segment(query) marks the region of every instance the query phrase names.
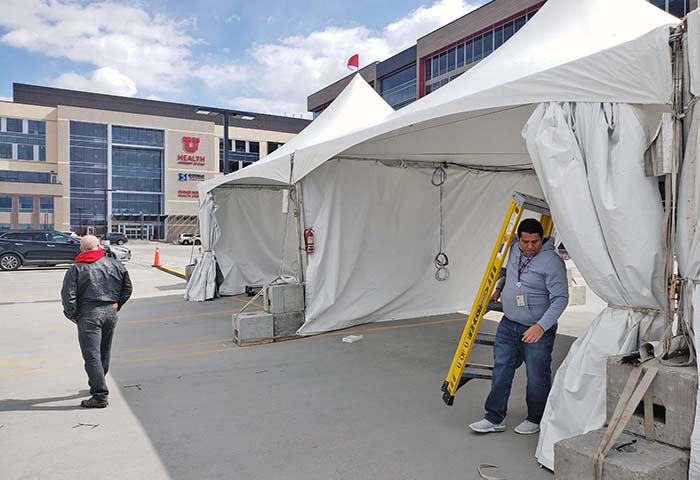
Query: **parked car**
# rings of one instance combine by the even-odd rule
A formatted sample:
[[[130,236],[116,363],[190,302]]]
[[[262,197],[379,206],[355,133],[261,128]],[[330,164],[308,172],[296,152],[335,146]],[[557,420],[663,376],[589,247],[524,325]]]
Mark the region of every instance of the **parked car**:
[[[23,265],[53,266],[60,264],[73,263],[74,258],[79,254],[80,241],[60,232],[54,231],[41,231],[24,230],[20,231],[10,231],[0,234],[0,270],[15,270]]]
[[[177,242],[182,245],[201,245],[201,239],[199,234],[188,233],[184,233],[179,235]]]
[[[51,231],[39,231],[24,230],[20,231],[11,231],[0,234],[0,270],[14,270],[24,265],[47,266],[53,266],[61,264],[72,264],[74,259],[80,252],[80,240],[61,232]],[[126,247],[117,245],[103,246],[105,254],[123,262],[130,260],[132,252]]]
[[[81,237],[79,235],[72,231],[62,231],[64,232],[59,232],[71,237],[72,238],[80,240]]]
[[[111,244],[122,245],[128,242],[128,238],[126,234],[119,232],[107,232],[102,238],[102,240],[108,240]]]

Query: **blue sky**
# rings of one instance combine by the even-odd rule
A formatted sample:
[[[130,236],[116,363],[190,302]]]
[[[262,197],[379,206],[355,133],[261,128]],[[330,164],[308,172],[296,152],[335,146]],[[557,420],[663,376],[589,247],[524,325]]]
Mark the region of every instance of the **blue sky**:
[[[221,106],[269,113],[306,116],[306,96],[347,74],[345,63],[350,55],[359,51],[362,65],[383,59],[413,44],[417,38],[461,16],[485,2],[481,0],[411,0],[297,1],[269,0],[265,2],[208,0],[94,1],[64,0],[0,0],[0,63],[0,98],[11,99],[13,82],[25,83],[187,103]]]

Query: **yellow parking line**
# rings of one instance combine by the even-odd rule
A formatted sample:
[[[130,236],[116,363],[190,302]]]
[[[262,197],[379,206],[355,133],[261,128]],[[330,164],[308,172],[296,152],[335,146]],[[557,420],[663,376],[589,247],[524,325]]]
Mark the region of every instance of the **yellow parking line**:
[[[112,361],[112,364],[130,364],[161,360],[165,360],[203,356],[212,354],[252,348],[274,346],[275,343],[264,344],[245,346],[234,346],[208,350],[204,350],[193,352],[187,352],[136,358]],[[379,327],[373,327],[348,331],[331,332],[312,336],[299,338],[300,341],[308,341],[323,337],[332,336],[348,335],[355,333],[366,333],[410,328],[428,326],[432,326],[456,322],[465,320],[465,314],[458,317],[432,321],[399,325]],[[37,369],[33,370],[17,371],[4,373],[0,373],[0,377],[6,376],[25,375],[36,373],[44,373],[50,371],[50,369]],[[214,344],[219,339],[208,341]]]
[[[119,324],[136,324],[155,323],[163,321],[182,319],[216,315],[223,314],[228,314],[237,313],[233,310],[223,310],[221,311],[203,312],[159,317],[155,317],[150,319],[137,320],[133,320],[119,321]]]
[[[230,296],[232,297],[227,297],[234,301],[240,302],[246,304],[249,302],[247,301],[234,296]],[[258,307],[263,308],[264,308],[264,306],[255,302],[253,302],[250,304]]]

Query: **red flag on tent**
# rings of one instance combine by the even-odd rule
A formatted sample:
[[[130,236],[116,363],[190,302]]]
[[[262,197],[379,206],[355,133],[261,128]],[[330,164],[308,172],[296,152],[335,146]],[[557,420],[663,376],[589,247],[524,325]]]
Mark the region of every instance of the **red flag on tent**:
[[[347,68],[351,70],[354,68],[359,70],[359,54],[353,54],[349,59],[347,63]]]

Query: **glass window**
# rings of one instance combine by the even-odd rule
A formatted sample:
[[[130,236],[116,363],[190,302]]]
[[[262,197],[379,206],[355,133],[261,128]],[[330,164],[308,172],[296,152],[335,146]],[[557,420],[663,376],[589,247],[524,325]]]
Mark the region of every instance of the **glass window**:
[[[514,31],[516,32],[525,25],[526,21],[526,17],[524,16],[517,18],[514,23],[515,23],[514,27]]]
[[[29,120],[28,123],[28,133],[31,134],[36,134],[45,135],[45,122],[41,121]]]
[[[27,240],[37,242],[45,242],[47,241],[47,237],[46,233],[40,232],[30,232],[32,233],[27,233],[23,234],[24,239]],[[33,224],[32,226],[28,229],[33,229]]]
[[[283,145],[285,145],[283,143],[275,142],[267,142],[267,146],[268,154],[272,153]]]
[[[235,140],[235,151],[238,152],[246,152],[246,142],[241,140]]]
[[[492,31],[483,35],[483,56],[484,58],[490,54],[493,50],[493,33]]]
[[[446,73],[447,71],[447,52],[443,52],[443,53],[439,55],[439,74],[442,75]]]
[[[53,213],[54,209],[54,198],[52,197],[40,197],[40,212],[43,213]]]
[[[12,212],[12,197],[8,195],[0,195],[0,212]]]
[[[4,239],[11,240],[20,240],[23,234],[21,233],[15,232],[11,232],[13,233],[8,233],[4,235],[3,236]]]
[[[13,171],[5,170],[0,170],[0,181],[30,183],[51,183],[51,173],[35,172]]]
[[[34,160],[34,145],[28,145],[18,144],[17,147],[17,156],[19,160]]]
[[[494,49],[496,49],[502,45],[503,43],[503,27],[501,26],[502,27],[497,27],[494,31]]]
[[[528,21],[532,19],[533,17],[539,10],[534,10],[536,11],[532,11],[527,14],[527,19]]]
[[[478,61],[482,59],[483,57],[483,43],[481,35],[480,37],[476,37],[473,41],[473,46],[474,50],[473,61]]]
[[[260,149],[259,148],[259,142],[255,142],[251,141],[250,143],[249,141],[249,152],[252,153],[259,153]]]
[[[514,32],[513,31],[513,22],[509,22],[503,25],[503,39],[504,43],[510,38],[511,38]]]
[[[666,0],[649,0],[651,4],[652,4],[660,8],[665,10],[666,8]]]
[[[112,189],[117,190],[152,192],[162,192],[162,151],[158,150],[121,147],[112,147]],[[86,175],[75,173],[77,180],[85,182],[85,188],[89,188],[92,181],[103,181],[102,176]],[[106,189],[106,185],[96,188]]]
[[[68,236],[62,234],[56,233],[53,233],[49,234],[44,234],[48,236],[48,241],[54,243],[70,243],[69,238]]]
[[[39,156],[38,160],[41,161],[46,161],[46,147],[44,146],[39,146],[38,148]]]
[[[41,225],[41,229],[49,231],[54,230],[54,224],[50,223],[46,223]]]
[[[432,59],[432,78],[439,76],[439,56],[434,56]]]
[[[460,44],[457,48],[456,53],[456,67],[458,68],[463,67],[465,63],[464,62],[465,46],[464,44]]]
[[[112,126],[112,142],[118,144],[144,146],[158,147],[162,148],[164,144],[164,132],[161,130],[133,127],[119,126]]]
[[[0,231],[12,230],[12,224],[8,223],[0,223]],[[2,238],[7,238],[5,237],[4,237]]]
[[[31,213],[34,210],[33,205],[33,197],[29,196],[20,196],[19,199],[19,212]]]
[[[686,0],[668,0],[668,12],[677,17],[681,18],[685,16],[687,11],[686,6]]]
[[[18,225],[19,229],[20,230],[32,230],[34,227],[32,223],[21,223]],[[29,238],[30,236],[26,234],[20,234],[28,238],[20,238],[24,240],[29,240]]]
[[[469,65],[470,64],[474,61],[473,54],[473,41],[470,41],[465,44],[465,65]]]
[[[425,89],[425,93],[426,95],[430,94],[433,90],[433,84],[428,84],[430,85],[426,85]]]
[[[11,159],[12,157],[12,144],[2,143],[0,143],[0,158],[5,159]]]
[[[6,132],[11,132],[22,133],[22,123],[23,123],[21,119],[12,118],[8,118],[6,119],[7,125]]]
[[[448,72],[454,70],[456,67],[456,48],[452,48],[447,51],[447,70]]]
[[[426,80],[430,80],[432,76],[432,62],[431,58],[427,58],[425,62],[425,78]]]

